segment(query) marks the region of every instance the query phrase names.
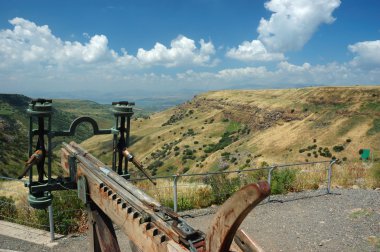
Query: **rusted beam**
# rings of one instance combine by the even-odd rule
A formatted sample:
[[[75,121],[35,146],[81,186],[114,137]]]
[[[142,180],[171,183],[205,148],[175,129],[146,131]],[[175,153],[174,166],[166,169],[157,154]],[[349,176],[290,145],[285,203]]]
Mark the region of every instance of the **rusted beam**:
[[[230,197],[219,209],[214,217],[207,234],[206,239],[206,250],[211,252],[224,252],[229,250],[236,232],[238,229],[241,223],[252,209],[260,202],[269,195],[270,191],[269,183],[265,182],[260,182],[257,184],[250,184],[242,188]]]
[[[101,171],[98,166],[106,167],[101,161],[93,162],[91,156],[76,149],[74,146],[65,144],[64,147],[71,155],[75,155],[78,161],[77,173],[77,177],[85,176],[88,188],[88,194],[91,199],[115,224],[119,226],[124,233],[143,251],[176,251],[180,252],[185,251],[189,251],[185,246],[181,245],[179,235],[168,222],[160,218],[156,213],[154,208],[145,205],[137,198]],[[62,157],[68,156],[64,154]],[[66,161],[61,162],[66,164]],[[131,188],[134,185],[130,184]]]
[[[235,234],[239,226],[251,209],[269,194],[269,185],[265,182],[245,186],[235,194],[221,206],[214,219],[206,237],[203,233],[190,227],[178,214],[162,206],[155,200],[107,167],[100,161],[73,142],[64,146],[61,163],[64,168],[70,168],[69,158],[75,156],[77,162],[75,179],[87,181],[85,194],[81,194],[87,203],[85,195],[88,195],[90,201],[96,204],[103,213],[127,235],[139,251],[163,252],[167,251],[176,252],[219,252],[230,251],[230,249],[237,251],[261,251],[252,249],[257,247],[253,241],[242,232],[238,232],[236,236],[237,245],[231,246]]]
[[[93,203],[88,203],[88,218],[90,237],[91,241],[90,242],[90,246],[92,247],[92,251],[97,252],[120,252],[120,247],[119,247],[115,231],[113,227],[112,222],[108,217],[102,210]]]

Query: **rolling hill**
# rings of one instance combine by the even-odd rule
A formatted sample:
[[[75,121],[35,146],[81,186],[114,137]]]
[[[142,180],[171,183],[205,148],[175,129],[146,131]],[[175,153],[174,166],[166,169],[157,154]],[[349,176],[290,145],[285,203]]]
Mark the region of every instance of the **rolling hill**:
[[[224,170],[229,169],[241,169],[260,166],[266,164],[328,160],[335,157],[347,162],[359,160],[359,149],[370,148],[375,158],[380,156],[380,86],[325,87],[275,90],[235,90],[210,92],[198,95],[188,102],[161,112],[152,114],[149,118],[135,118],[132,123],[132,145],[129,149],[146,164],[153,175]],[[106,163],[110,163],[111,155],[112,136],[95,136],[83,142],[83,146]]]

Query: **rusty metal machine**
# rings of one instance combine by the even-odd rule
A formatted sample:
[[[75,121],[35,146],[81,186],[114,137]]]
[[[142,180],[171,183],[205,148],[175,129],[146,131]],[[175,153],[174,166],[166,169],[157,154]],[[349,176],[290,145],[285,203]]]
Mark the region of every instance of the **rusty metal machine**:
[[[128,181],[129,176],[127,166],[129,160],[139,169],[154,183],[154,179],[147,174],[138,160],[127,150],[130,127],[130,118],[133,113],[130,104],[126,102],[113,103],[113,111],[116,119],[115,128],[108,130],[100,130],[94,120],[88,117],[82,117],[74,120],[68,131],[56,132],[51,131],[51,117],[52,111],[51,100],[38,99],[33,101],[28,111],[31,116],[30,123],[29,152],[30,156],[22,176],[29,172],[29,181],[27,185],[30,190],[29,202],[35,208],[45,208],[51,204],[52,200],[51,191],[65,189],[77,189],[79,198],[86,204],[89,216],[90,243],[92,251],[120,251],[113,224],[117,225],[129,238],[133,251],[189,251],[193,252],[256,251],[262,251],[260,247],[243,232],[239,227],[242,222],[251,210],[269,194],[270,190],[268,182],[261,182],[243,187],[224,203],[215,215],[207,234],[193,228],[177,213],[161,204]],[[94,134],[114,134],[113,143],[113,158],[112,167],[108,167],[74,142],[62,144],[61,153],[61,166],[69,176],[65,178],[51,178],[51,139],[55,136],[68,136],[74,134],[76,126],[82,122],[88,122],[93,126]],[[44,180],[44,171],[45,157],[47,157],[48,169],[47,180]],[[33,181],[33,165],[37,165],[38,181]],[[38,129],[33,131],[33,116],[37,117]],[[37,136],[38,140],[33,153],[33,136]],[[45,128],[44,118],[48,118],[48,129]],[[45,145],[45,136],[48,140],[47,151]]]

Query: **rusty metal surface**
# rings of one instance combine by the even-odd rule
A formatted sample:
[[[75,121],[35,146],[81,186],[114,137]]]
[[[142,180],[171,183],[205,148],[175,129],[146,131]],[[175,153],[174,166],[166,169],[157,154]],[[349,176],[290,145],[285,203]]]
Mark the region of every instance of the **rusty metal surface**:
[[[81,152],[74,147],[66,144],[65,149],[71,154],[75,154],[79,162],[78,164],[77,177],[85,176],[88,182],[88,193],[91,199],[115,224],[119,226],[124,233],[133,241],[140,250],[145,251],[190,251],[180,243],[180,238],[171,225],[156,215],[154,208],[145,205],[137,198],[121,186],[104,174],[98,167],[105,165],[98,160],[96,162],[92,162],[93,157],[85,152]],[[66,154],[61,156],[65,158]],[[152,217],[147,219],[146,216]],[[62,163],[66,163],[65,159]]]
[[[30,168],[31,169],[33,165],[38,163],[41,162],[43,153],[43,151],[38,149],[38,150],[35,151],[27,161],[26,161],[24,170],[20,175],[18,178],[19,179],[23,178],[28,172]]]
[[[115,231],[113,227],[112,222],[94,203],[90,203],[88,209],[89,219],[88,219],[90,230],[89,229],[91,240],[90,246],[92,247],[92,251],[107,252],[120,252],[120,250],[117,239]]]
[[[232,241],[237,230],[241,223],[252,209],[260,202],[269,195],[270,191],[269,183],[265,182],[260,182],[256,184],[249,184],[238,191],[221,206],[210,225],[206,238],[206,251],[219,252],[229,251]]]
[[[156,185],[156,183],[144,168],[141,162],[133,155],[129,152],[127,148],[123,148],[125,149],[122,152],[122,153],[126,158],[128,161],[132,162],[135,166],[136,167],[155,185]]]
[[[204,252],[229,251],[233,248],[237,251],[251,251],[254,243],[243,233],[238,232],[236,240],[240,247],[235,244],[231,246],[233,239],[238,228],[248,213],[262,200],[269,194],[269,185],[265,182],[245,186],[235,194],[221,206],[212,223],[206,236],[201,232],[192,228],[175,212],[162,206],[155,200],[113,171],[78,145],[74,142],[64,145],[64,150],[61,156],[61,163],[65,170],[70,170],[70,164],[68,158],[74,156],[78,162],[75,179],[84,176],[87,181],[88,195],[92,202],[96,204],[106,216],[124,232],[134,244],[136,251],[171,251],[175,252],[190,251]],[[94,244],[101,246],[101,241],[94,240]],[[247,243],[247,246],[242,246],[242,243]]]

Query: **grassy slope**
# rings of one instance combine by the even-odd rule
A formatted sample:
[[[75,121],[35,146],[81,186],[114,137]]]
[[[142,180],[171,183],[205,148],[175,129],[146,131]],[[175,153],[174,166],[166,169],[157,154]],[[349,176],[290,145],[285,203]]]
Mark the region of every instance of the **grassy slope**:
[[[0,175],[15,176],[21,171],[25,160],[27,160],[28,142],[28,128],[29,118],[26,110],[31,98],[21,95],[16,95],[0,94]],[[65,100],[53,100],[53,110],[52,128],[56,131],[67,130],[74,119],[80,116],[90,116],[99,122],[100,128],[109,128],[112,126],[113,118],[108,106],[98,104],[94,102],[87,101]],[[78,127],[75,136],[70,138],[58,137],[53,139],[53,146],[58,146],[63,141],[67,141],[74,140],[78,142],[82,141],[92,135],[92,130],[89,125],[83,124]],[[53,153],[57,155],[54,165],[59,166],[58,153]]]
[[[371,87],[335,87],[276,90],[258,90],[216,91],[197,96],[193,100],[171,109],[151,115],[149,119],[136,118],[132,124],[132,135],[136,141],[130,148],[147,166],[155,163],[156,167],[150,166],[151,172],[162,174],[187,171],[196,172],[209,170],[242,169],[248,166],[259,166],[262,162],[275,163],[322,160],[331,159],[326,157],[314,156],[313,151],[327,147],[333,156],[357,161],[359,148],[370,148],[376,152],[375,156],[379,156],[380,122],[380,86]],[[110,162],[111,136],[92,137],[82,144],[105,162]],[[345,149],[338,153],[332,150],[335,145],[343,145]],[[299,149],[303,149],[316,144],[316,149],[299,153]],[[211,143],[225,148],[224,149],[210,148]],[[162,166],[157,165],[157,160],[162,161]],[[211,149],[209,153],[204,152]]]

